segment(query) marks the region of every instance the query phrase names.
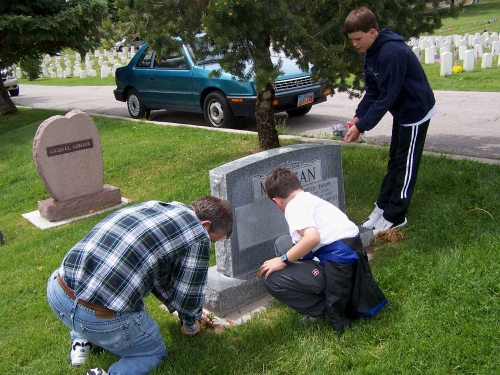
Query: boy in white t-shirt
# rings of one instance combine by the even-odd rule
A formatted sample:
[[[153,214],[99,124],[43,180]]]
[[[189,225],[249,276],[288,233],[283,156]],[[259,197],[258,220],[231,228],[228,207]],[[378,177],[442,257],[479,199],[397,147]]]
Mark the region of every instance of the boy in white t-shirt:
[[[265,183],[266,193],[284,214],[288,224],[290,234],[279,237],[275,244],[276,257],[265,261],[260,268],[263,283],[268,292],[281,302],[290,306],[300,313],[311,317],[328,316],[335,330],[340,332],[352,322],[353,312],[351,304],[353,287],[355,283],[357,265],[359,257],[366,257],[359,235],[359,228],[343,212],[332,204],[316,196],[304,191],[295,173],[289,169],[277,168],[269,174]],[[375,300],[370,300],[371,307],[378,306],[376,311],[372,311],[373,315],[388,302],[380,291]],[[370,279],[370,289],[367,293],[372,293],[373,285],[379,291],[375,281]],[[368,268],[368,273],[371,278],[371,273],[367,262],[363,262],[363,266]],[[378,307],[379,301],[386,301]]]

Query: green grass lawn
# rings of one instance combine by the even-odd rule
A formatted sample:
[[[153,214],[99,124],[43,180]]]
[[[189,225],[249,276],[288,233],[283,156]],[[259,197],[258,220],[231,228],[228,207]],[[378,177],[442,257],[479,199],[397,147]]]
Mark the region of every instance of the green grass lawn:
[[[298,314],[284,305],[275,304],[243,325],[227,329],[218,334],[206,329],[195,337],[182,336],[177,319],[159,308],[159,303],[153,296],[147,299],[147,309],[158,322],[169,351],[169,359],[153,374],[377,374],[500,374],[498,355],[500,348],[500,246],[500,166],[453,160],[445,157],[424,156],[415,193],[408,217],[409,225],[401,230],[405,237],[399,242],[375,243],[376,257],[371,263],[373,273],[389,300],[389,304],[375,318],[357,321],[342,334],[336,334],[328,323],[323,321],[301,325]],[[60,263],[65,253],[91,229],[105,214],[41,232],[20,215],[36,210],[38,200],[49,198],[34,165],[32,153],[33,138],[39,123],[57,112],[21,108],[20,115],[0,117],[0,228],[7,240],[0,248],[0,374],[81,375],[88,368],[98,366],[108,368],[117,358],[109,353],[96,351],[83,368],[72,368],[68,361],[69,341],[67,328],[57,321],[46,302],[45,287],[48,276]],[[224,133],[197,128],[159,126],[143,122],[94,117],[100,134],[103,150],[105,183],[119,187],[123,195],[134,203],[154,199],[188,202],[210,192],[208,170],[256,151],[257,135]],[[344,145],[342,149],[347,213],[357,224],[371,211],[387,164],[387,149]]]
[[[207,329],[195,337],[182,336],[177,319],[159,308],[159,302],[152,296],[146,300],[148,310],[158,323],[169,351],[169,359],[153,374],[238,374],[361,374],[471,374],[488,375],[500,373],[498,354],[500,350],[500,166],[424,155],[415,194],[408,215],[409,225],[402,229],[403,239],[398,242],[373,243],[377,255],[371,263],[373,273],[389,300],[389,304],[375,318],[357,321],[342,334],[336,334],[328,323],[323,321],[302,325],[298,314],[286,306],[275,304],[243,325],[215,333]],[[100,366],[106,369],[118,358],[108,353],[95,351],[83,368],[70,367],[68,359],[69,345],[68,329],[60,323],[50,310],[45,297],[46,280],[68,250],[88,232],[106,213],[45,231],[38,230],[20,215],[37,209],[37,202],[49,197],[36,170],[32,153],[34,135],[41,121],[59,112],[21,108],[16,116],[0,116],[0,228],[6,240],[0,247],[0,374],[51,375],[82,375],[87,368]],[[210,193],[208,170],[258,151],[257,134],[237,134],[212,131],[202,128],[172,127],[93,116],[98,127],[103,149],[105,183],[119,187],[123,195],[135,203],[153,199],[186,202]],[[343,144],[342,151],[347,213],[357,224],[371,212],[387,163],[387,149]],[[497,91],[498,69],[481,70],[444,77],[439,77],[439,65],[424,66],[434,90]],[[492,16],[499,8],[500,0],[485,0],[467,7],[465,14],[471,32],[484,26],[478,20]],[[42,79],[32,82],[20,79],[20,84],[65,85],[114,85],[114,78],[96,78]],[[212,251],[211,264],[216,263]],[[498,25],[498,18],[489,27]]]

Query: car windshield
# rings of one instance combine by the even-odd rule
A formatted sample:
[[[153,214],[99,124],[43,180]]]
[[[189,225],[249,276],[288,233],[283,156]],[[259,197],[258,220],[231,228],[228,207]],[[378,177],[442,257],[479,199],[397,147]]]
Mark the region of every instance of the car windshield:
[[[196,65],[202,65],[212,63],[217,63],[222,59],[222,55],[216,53],[214,46],[201,37],[195,39],[192,45],[185,45],[193,61],[196,61]]]

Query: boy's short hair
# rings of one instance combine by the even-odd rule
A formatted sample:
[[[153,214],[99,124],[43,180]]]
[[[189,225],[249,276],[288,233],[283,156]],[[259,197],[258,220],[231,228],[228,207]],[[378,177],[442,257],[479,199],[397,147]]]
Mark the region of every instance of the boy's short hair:
[[[366,7],[360,7],[350,12],[345,21],[343,27],[343,31],[348,34],[360,31],[367,33],[369,30],[378,28],[376,17],[374,13],[370,9]]]
[[[269,173],[266,179],[265,184],[266,193],[270,199],[276,198],[286,199],[292,192],[303,188],[296,174],[292,171],[288,169],[282,168],[278,168]]]

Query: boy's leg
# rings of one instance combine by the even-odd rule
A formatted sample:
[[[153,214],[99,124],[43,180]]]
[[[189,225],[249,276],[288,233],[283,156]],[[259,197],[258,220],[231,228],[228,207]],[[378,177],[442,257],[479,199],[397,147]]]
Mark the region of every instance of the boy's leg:
[[[387,172],[383,180],[377,202],[377,206],[384,210],[384,218],[389,221],[396,224],[404,221],[410,203],[417,179],[418,171],[430,120],[419,125],[406,127],[401,125],[394,119]]]
[[[291,307],[301,314],[315,316],[325,315],[325,298],[324,294],[325,284],[324,274],[322,265],[311,260],[294,262],[288,265],[282,270],[277,272],[273,272],[266,281],[262,276],[263,284],[267,291],[274,297],[281,302]],[[291,237],[288,235],[283,235],[277,239],[274,247],[276,256],[280,256],[291,248],[293,244]]]
[[[291,307],[301,314],[308,315],[315,317],[325,315],[325,297],[324,293],[325,287],[325,277],[322,265],[311,260],[305,261],[296,261],[286,266],[283,270],[272,273],[267,279],[261,278],[264,286],[269,293],[279,301]]]

